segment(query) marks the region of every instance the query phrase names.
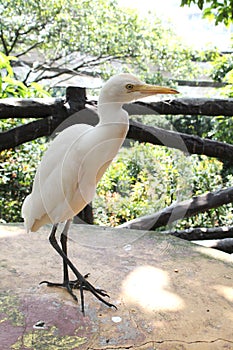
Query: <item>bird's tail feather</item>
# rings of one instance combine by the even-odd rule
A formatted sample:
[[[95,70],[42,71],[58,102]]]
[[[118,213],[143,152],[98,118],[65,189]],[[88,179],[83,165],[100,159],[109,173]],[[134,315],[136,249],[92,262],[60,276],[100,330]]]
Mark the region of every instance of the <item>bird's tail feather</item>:
[[[23,204],[21,212],[22,217],[24,220],[24,225],[27,232],[30,232],[33,224],[34,220],[31,215],[31,204],[30,202],[31,194],[27,196],[24,201]]]

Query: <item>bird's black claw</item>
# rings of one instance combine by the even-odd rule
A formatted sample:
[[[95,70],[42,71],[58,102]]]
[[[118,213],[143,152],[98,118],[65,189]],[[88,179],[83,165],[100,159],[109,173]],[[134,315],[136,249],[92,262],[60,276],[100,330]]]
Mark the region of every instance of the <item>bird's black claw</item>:
[[[39,285],[44,284],[46,283],[48,287],[49,286],[60,286],[61,288],[62,284],[58,283],[54,283],[47,281],[43,280],[45,281],[41,281],[39,284]]]
[[[90,292],[99,300],[109,307],[113,307],[116,309],[118,308],[113,304],[103,299],[103,297],[107,297],[110,298],[110,297],[105,290],[97,288],[95,288],[92,284],[87,281],[88,276],[89,278],[89,273],[80,278],[73,281],[65,281],[62,283],[57,283],[46,281],[45,280],[40,282],[40,285],[46,283],[48,287],[58,287],[65,288],[75,301],[79,301],[77,297],[73,292],[74,289],[80,289],[81,309],[84,315],[84,295],[83,291],[86,290]]]

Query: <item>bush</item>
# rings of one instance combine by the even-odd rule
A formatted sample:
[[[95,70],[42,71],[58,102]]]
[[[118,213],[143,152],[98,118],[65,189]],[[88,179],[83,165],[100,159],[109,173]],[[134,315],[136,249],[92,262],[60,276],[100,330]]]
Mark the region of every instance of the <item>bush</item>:
[[[33,179],[35,175],[36,168],[46,147],[46,146],[42,140],[25,144],[14,150],[8,150],[0,152],[0,203],[1,213],[0,222],[18,222],[22,221],[21,214],[21,208],[24,198],[30,193]]]

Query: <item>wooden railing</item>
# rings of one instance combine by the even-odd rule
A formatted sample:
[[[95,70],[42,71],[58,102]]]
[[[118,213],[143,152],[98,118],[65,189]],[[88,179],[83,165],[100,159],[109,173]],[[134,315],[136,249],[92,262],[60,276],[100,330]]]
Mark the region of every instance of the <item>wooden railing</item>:
[[[85,89],[81,88],[68,88],[66,98],[62,99],[49,98],[37,99],[4,99],[0,100],[0,119],[13,118],[36,118],[37,120],[28,123],[0,133],[0,150],[17,147],[16,146],[43,136],[50,136],[55,130],[59,131],[59,125],[67,126],[70,123],[86,123],[92,125],[97,124],[98,120],[96,109],[96,101],[86,101]],[[228,144],[207,139],[201,139],[200,137],[166,130],[159,128],[147,126],[135,121],[130,121],[130,126],[127,138],[144,142],[176,148],[191,154],[204,154],[211,157],[233,161],[233,146]],[[150,114],[171,115],[196,115],[217,116],[222,115],[227,117],[233,115],[233,99],[195,99],[182,98],[178,99],[148,103],[142,102],[137,102],[124,106],[130,115],[146,115]],[[73,119],[69,119],[72,115]]]
[[[23,143],[31,141],[39,137],[48,136],[74,123],[83,123],[94,125],[98,124],[98,117],[96,107],[96,101],[87,101],[85,89],[81,88],[68,87],[66,93],[66,97],[62,98],[24,99],[4,99],[0,100],[0,119],[15,118],[34,118],[36,120],[0,133],[0,150],[13,148]],[[191,154],[202,154],[211,157],[215,157],[221,160],[227,160],[233,163],[233,145],[208,139],[203,139],[197,136],[166,130],[159,128],[145,125],[136,121],[130,120],[130,126],[127,138],[143,142],[148,142],[157,145],[164,145],[168,147],[179,149],[184,152]],[[233,116],[233,99],[179,98],[177,99],[147,103],[141,101],[123,106],[128,111],[129,115],[194,115],[217,116],[221,115],[227,117]],[[195,213],[202,212],[233,201],[233,187],[222,191],[220,197],[219,192],[209,194],[205,199],[208,204],[203,206],[203,198],[194,197],[196,200],[186,201],[186,212],[190,214]],[[159,225],[149,224],[147,218],[138,220],[122,225],[125,227],[131,227],[143,229],[153,229]],[[160,226],[169,221],[169,208],[165,208],[160,218],[165,215],[166,219]],[[91,214],[87,207],[88,216],[87,221],[91,222]],[[229,231],[230,237],[233,237],[232,231]],[[86,216],[82,212],[82,218]],[[212,198],[209,202],[207,198]],[[159,213],[155,213],[155,218]]]

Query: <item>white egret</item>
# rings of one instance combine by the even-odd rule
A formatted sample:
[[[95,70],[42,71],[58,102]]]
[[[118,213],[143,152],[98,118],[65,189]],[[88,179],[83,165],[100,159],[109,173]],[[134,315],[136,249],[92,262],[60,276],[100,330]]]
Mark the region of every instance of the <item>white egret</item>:
[[[158,94],[177,94],[176,90],[170,88],[146,84],[131,74],[124,73],[114,76],[108,80],[101,90],[98,105],[99,123],[94,127],[84,124],[73,125],[62,131],[53,141],[43,157],[36,173],[31,194],[26,197],[22,207],[22,213],[27,231],[36,231],[45,224],[52,223],[53,227],[49,239],[52,246],[63,259],[63,283],[53,283],[43,280],[49,286],[56,286],[65,287],[75,300],[78,300],[72,290],[76,288],[80,288],[81,309],[84,313],[84,290],[88,290],[109,307],[114,306],[103,298],[109,295],[103,290],[97,289],[81,274],[67,257],[67,235],[72,218],[80,212],[94,197],[97,184],[120,148],[126,136],[129,125],[128,113],[122,108],[124,104],[143,97]],[[60,238],[61,242],[61,248],[55,236],[59,222],[66,222]],[[68,267],[72,270],[77,279],[76,281],[69,281]]]

